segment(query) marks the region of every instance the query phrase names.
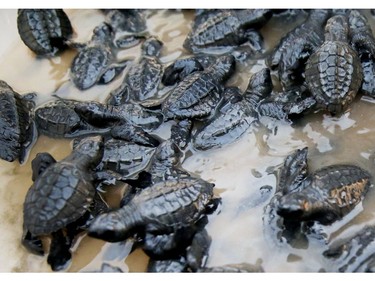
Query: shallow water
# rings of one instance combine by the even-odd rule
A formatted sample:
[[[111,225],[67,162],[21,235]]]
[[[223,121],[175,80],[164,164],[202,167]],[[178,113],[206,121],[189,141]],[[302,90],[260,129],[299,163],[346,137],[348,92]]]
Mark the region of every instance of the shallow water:
[[[335,271],[335,267],[323,259],[321,253],[326,249],[324,244],[311,238],[308,249],[295,249],[287,245],[279,247],[269,242],[264,235],[262,219],[264,206],[268,203],[275,189],[276,177],[272,171],[281,165],[285,157],[297,148],[309,146],[308,163],[311,171],[330,164],[347,163],[357,164],[374,175],[374,163],[372,155],[375,151],[375,117],[372,113],[375,107],[374,100],[358,97],[348,112],[337,118],[318,112],[305,117],[292,125],[288,123],[263,117],[258,127],[248,130],[238,141],[222,148],[201,152],[188,147],[182,167],[215,184],[215,190],[222,198],[222,203],[214,214],[210,215],[207,230],[212,238],[207,266],[212,266],[245,262],[252,263],[260,262],[266,272],[304,272]],[[0,77],[21,94],[33,91],[38,93],[38,105],[56,96],[67,98],[104,101],[108,93],[122,82],[122,76],[106,86],[96,86],[81,93],[69,82],[69,66],[76,52],[68,51],[53,59],[37,59],[20,41],[16,30],[16,10],[1,10],[0,17],[7,28],[0,36],[7,38],[7,44],[2,44],[0,50],[1,64]],[[71,140],[58,140],[40,136],[31,151],[28,160],[23,165],[0,161],[0,199],[0,223],[2,231],[0,238],[0,272],[51,272],[45,258],[30,254],[20,244],[22,229],[22,207],[25,195],[32,182],[30,162],[38,152],[49,151],[58,161],[71,152]],[[107,243],[82,235],[74,245],[72,262],[66,270],[71,272],[99,270],[102,262],[107,262],[126,271],[135,272],[145,271],[148,258],[140,249],[130,253],[132,241],[117,243]],[[189,29],[193,14],[190,10],[185,12],[154,10],[148,19],[149,32],[157,36],[165,43],[160,61],[167,64],[186,53],[181,46]],[[375,194],[372,189],[362,204],[349,216],[327,228],[328,240],[352,235],[365,224],[374,223]],[[92,10],[66,10],[76,32],[75,39],[82,42],[87,41],[93,28],[105,18],[100,12]],[[265,66],[263,61],[249,60],[238,68],[239,72],[228,83],[244,90],[252,74]],[[288,24],[281,25],[275,18],[262,30],[265,36],[267,49],[271,49],[292,26]],[[139,45],[129,50],[121,52],[118,56],[136,58],[139,54]],[[157,131],[164,139],[169,137],[169,123]],[[121,193],[122,188],[111,188],[110,194]],[[112,196],[111,206],[119,203]],[[271,186],[270,190],[260,189],[266,185]],[[303,20],[293,18],[290,23]]]

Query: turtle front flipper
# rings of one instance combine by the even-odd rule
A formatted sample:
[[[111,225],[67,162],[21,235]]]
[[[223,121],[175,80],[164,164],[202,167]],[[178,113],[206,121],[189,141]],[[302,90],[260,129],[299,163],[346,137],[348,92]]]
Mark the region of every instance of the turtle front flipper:
[[[54,157],[50,154],[46,152],[42,153],[38,153],[31,163],[32,169],[32,180],[35,181],[39,175],[43,173],[50,165],[56,163],[56,161]]]
[[[126,60],[121,63],[109,66],[107,70],[102,74],[97,83],[100,84],[107,84],[111,82],[121,74],[128,64],[128,62],[130,61]]]
[[[146,132],[140,127],[134,126],[125,120],[124,120],[122,121],[121,121],[112,128],[110,132],[112,137],[115,138],[124,140],[136,143],[137,144],[150,147],[157,147],[160,143],[160,141],[155,137],[151,135]]]

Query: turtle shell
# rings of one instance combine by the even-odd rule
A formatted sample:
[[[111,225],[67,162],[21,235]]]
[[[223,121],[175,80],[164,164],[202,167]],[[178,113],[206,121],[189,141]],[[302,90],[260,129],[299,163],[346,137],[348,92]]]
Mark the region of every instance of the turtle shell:
[[[86,212],[93,201],[95,193],[95,189],[91,182],[91,176],[86,172],[81,170],[75,165],[71,163],[61,161],[49,167],[36,179],[34,183],[28,191],[26,197],[24,204],[24,223],[27,229],[34,235],[42,235],[49,234],[56,231],[77,220]]]
[[[38,129],[41,133],[49,136],[56,137],[67,137],[79,128],[81,124],[81,120],[77,113],[74,110],[74,106],[79,102],[68,100],[57,100],[55,101],[49,102],[42,106],[38,108],[35,112],[35,118]]]
[[[6,82],[0,80],[0,154],[0,158],[10,162],[12,162],[18,158],[23,163],[24,156],[23,149],[30,144],[34,136],[33,131],[34,125],[33,127],[30,109],[33,103],[30,101],[24,100],[22,96],[14,91]]]
[[[71,78],[73,82],[79,90],[84,90],[89,88],[96,84],[96,83],[107,70],[112,58],[111,52],[109,48],[101,45],[95,45],[91,46],[88,46],[82,49],[76,56],[73,60],[71,67]]]
[[[307,61],[305,72],[306,80],[309,89],[319,105],[331,112],[333,114],[339,114],[345,110],[355,97],[361,85],[363,76],[361,64],[359,59],[356,53],[347,43],[338,41],[328,41],[323,44]]]
[[[140,60],[139,64],[133,65],[129,70],[124,80],[129,90],[129,92],[132,98],[137,101],[143,101],[152,98],[156,98],[157,93],[159,84],[160,84],[163,72],[163,66],[156,57],[146,56]]]
[[[65,41],[71,37],[73,30],[69,19],[62,9],[19,9],[18,11],[17,22],[18,32],[25,45],[35,53],[40,56],[54,56],[58,51],[67,48]]]
[[[323,224],[329,224],[341,218],[350,212],[357,205],[361,202],[371,185],[371,177],[368,172],[354,165],[333,165],[325,167],[308,176],[301,184],[297,191],[285,195],[280,200],[277,213],[286,219],[292,220],[313,221],[318,221]]]

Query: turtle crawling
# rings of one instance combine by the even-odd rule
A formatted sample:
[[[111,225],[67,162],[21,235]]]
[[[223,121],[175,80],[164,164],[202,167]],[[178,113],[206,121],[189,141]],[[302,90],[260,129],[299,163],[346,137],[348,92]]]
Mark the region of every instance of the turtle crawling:
[[[35,181],[28,191],[24,202],[23,213],[24,231],[23,244],[30,250],[36,253],[42,254],[43,252],[40,242],[37,237],[52,234],[52,239],[48,261],[54,271],[62,269],[71,258],[69,251],[71,245],[78,226],[84,224],[90,211],[94,208],[94,200],[96,193],[95,187],[93,183],[94,178],[91,170],[100,162],[103,155],[103,141],[101,135],[84,139],[69,156],[58,162],[55,161],[51,155],[40,155],[34,163],[33,168],[33,177]],[[61,231],[66,228],[66,235]],[[43,160],[38,158],[43,156]]]
[[[165,181],[158,182],[136,194],[133,199],[121,208],[101,215],[94,219],[89,228],[89,235],[95,237],[111,242],[122,241],[136,233],[143,235],[146,233],[164,234],[176,232],[179,228],[188,227],[197,222],[205,213],[214,198],[213,189],[214,185],[199,178],[187,177],[177,179],[169,179]]]
[[[32,110],[36,104],[33,101],[35,94],[27,94],[22,96],[16,92],[4,81],[0,80],[0,158],[6,161],[11,162],[15,161],[17,158],[20,163],[24,162],[28,150],[32,144],[36,136],[35,127],[32,114]]]
[[[357,53],[351,47],[348,40],[349,30],[348,21],[346,17],[341,15],[337,15],[330,18],[327,22],[325,29],[325,42],[311,55],[307,61],[305,70],[306,82],[309,89],[316,101],[318,105],[327,110],[334,115],[339,114],[346,110],[355,97],[361,85],[363,77],[363,73],[360,60]]]
[[[306,167],[302,169],[303,174],[296,173],[292,174],[293,178],[283,180],[291,181],[296,180],[290,187],[284,186],[289,190],[280,197],[277,207],[277,214],[286,220],[295,221],[317,221],[324,225],[327,225],[341,219],[352,210],[355,206],[361,202],[372,184],[371,183],[371,177],[369,173],[358,166],[346,164],[339,164],[324,167],[306,176],[307,166],[305,157],[293,158],[301,162],[300,166],[296,163],[292,165]]]
[[[102,23],[95,28],[91,39],[89,43],[82,46],[76,44],[79,48],[79,52],[74,58],[71,65],[71,73],[70,71],[71,80],[78,89],[83,90],[87,89],[93,86],[97,83],[106,84],[110,82],[121,73],[121,71],[125,68],[127,61],[116,64],[115,61],[115,57],[112,50],[114,34],[110,25],[106,23]]]

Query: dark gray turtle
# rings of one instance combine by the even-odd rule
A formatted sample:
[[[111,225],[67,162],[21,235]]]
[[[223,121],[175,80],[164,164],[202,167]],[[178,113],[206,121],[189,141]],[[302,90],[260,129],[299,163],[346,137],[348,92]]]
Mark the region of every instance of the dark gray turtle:
[[[21,95],[16,92],[4,81],[0,80],[0,158],[6,161],[12,162],[17,159],[20,163],[23,163],[27,154],[29,148],[30,148],[36,137],[36,132],[32,114],[32,110],[36,104],[32,100],[36,94]]]
[[[223,85],[235,71],[235,61],[233,55],[225,55],[218,58],[215,63],[203,71],[195,72],[189,75],[174,88],[162,105],[162,111],[166,119],[181,119],[197,117],[203,117],[209,115],[221,99],[221,93]]]
[[[72,81],[77,88],[81,90],[87,89],[93,86],[97,83],[106,84],[110,82],[119,75],[126,65],[127,61],[116,64],[116,59],[113,53],[113,40],[114,36],[112,28],[106,23],[103,23],[94,29],[92,37],[89,43],[79,47],[79,51],[72,61],[70,75]]]
[[[50,137],[59,138],[72,138],[85,135],[103,133],[109,130],[108,129],[98,128],[89,124],[74,111],[75,105],[82,103],[74,100],[62,99],[58,99],[46,103],[39,107],[35,111],[35,120],[37,127],[39,133]]]
[[[371,185],[370,181],[371,177],[368,172],[354,165],[346,165],[343,164],[324,167],[307,176],[301,183],[297,191],[287,194],[280,198],[279,204],[276,212],[285,219],[301,221],[317,221],[323,224],[330,224],[337,220],[341,219],[352,210],[358,204],[362,201]]]
[[[362,92],[375,98],[375,82],[373,78],[375,75],[375,39],[373,35],[371,27],[368,22],[366,17],[356,10],[351,10],[349,16],[349,29],[350,41],[353,48],[358,54],[361,62],[363,73],[363,80],[361,88]]]
[[[224,95],[227,97],[227,101],[221,106],[214,118],[200,129],[193,138],[194,147],[200,150],[206,150],[212,148],[216,148],[231,143],[242,136],[252,124],[258,120],[256,110],[257,102],[253,99],[253,95],[258,97],[268,95],[272,89],[272,85],[270,73],[268,69],[263,69],[251,77],[246,94],[242,95],[238,88],[227,88]]]
[[[182,153],[176,144],[174,140],[168,139],[160,144],[157,148],[150,162],[149,167],[145,170],[150,176],[150,180],[152,184],[170,179],[179,178],[189,176],[189,173],[180,167],[181,163]]]
[[[278,75],[284,90],[288,90],[292,88],[296,85],[302,84],[304,80],[302,73],[304,72],[305,64],[310,55],[316,51],[318,47],[320,47],[324,40],[324,26],[327,20],[330,16],[330,11],[326,10],[311,10],[308,17],[305,22],[286,34],[280,41],[266,61],[267,66],[273,70],[278,69]]]
[[[276,206],[277,214],[286,220],[299,222],[306,221],[316,221],[324,225],[332,224],[334,222],[341,219],[358,205],[362,200],[371,186],[371,177],[369,173],[358,166],[345,164],[340,164],[327,166],[307,175],[307,165],[306,161],[307,147],[301,151],[297,151],[288,158],[286,162],[290,167],[297,167],[282,169],[287,172],[287,175],[282,174],[279,185],[281,184],[281,195]]]
[[[271,10],[263,9],[247,9],[245,10],[225,10],[218,12],[209,14],[205,19],[199,18],[199,23],[194,25],[192,30],[188,35],[183,46],[188,50],[194,53],[197,53],[217,47],[222,48],[229,48],[238,46],[248,41],[254,50],[259,51],[262,49],[262,38],[260,34],[256,29],[259,29],[271,18],[272,14]]]
[[[197,272],[200,268],[204,267],[207,261],[208,256],[208,252],[211,244],[211,238],[206,230],[202,229],[203,230],[196,231],[193,235],[189,235],[182,238],[182,239],[186,240],[176,244],[177,244],[177,253],[171,257],[165,256],[159,258],[150,258],[148,265],[147,272]]]
[[[125,103],[130,100],[147,107],[160,104],[162,100],[158,95],[159,90],[164,68],[158,57],[160,53],[163,43],[154,37],[150,37],[142,44],[142,52],[140,60],[131,65],[123,80],[122,84],[118,88],[111,92],[107,103],[113,105],[120,105]]]
[[[358,55],[349,44],[348,37],[349,30],[348,25],[347,18],[339,15],[333,17],[328,20],[325,30],[325,41],[322,46],[317,49],[309,58],[306,65],[305,73],[307,85],[310,91],[317,102],[317,105],[327,110],[333,114],[339,114],[346,110],[355,97],[362,83],[363,75],[361,64]]]
[[[194,56],[186,57],[178,59],[166,67],[164,71],[162,79],[162,83],[167,86],[170,86],[180,82],[186,77],[192,73],[198,71],[202,71],[214,63],[216,59],[216,56],[212,55],[203,54],[199,54]]]
[[[323,252],[323,256],[333,263],[328,270],[330,271],[349,272],[375,272],[375,255],[374,251],[375,241],[375,227],[372,225],[366,225],[357,233],[347,238],[336,240],[329,244],[329,249]]]
[[[59,270],[63,268],[70,259],[71,255],[69,251],[75,233],[77,233],[77,225],[83,224],[87,221],[90,210],[95,209],[95,201],[96,191],[93,183],[94,179],[92,169],[98,165],[103,155],[103,142],[102,137],[97,136],[93,137],[89,137],[82,141],[70,155],[58,162],[50,161],[53,157],[46,157],[50,164],[40,165],[45,160],[37,161],[33,166],[33,177],[35,181],[26,194],[23,210],[24,233],[23,240],[23,244],[29,249],[38,253],[37,243],[38,237],[51,234],[53,238],[52,241],[48,260],[53,270]],[[67,230],[66,236],[62,231],[65,227]],[[43,253],[43,249],[39,249],[39,253]],[[60,257],[59,253],[63,253]],[[45,155],[40,156],[45,158]]]
[[[124,141],[124,140],[111,139],[106,141],[104,145],[104,152],[103,157],[98,169],[112,170],[118,173],[124,177],[123,179],[135,178],[138,173],[146,168],[155,152],[155,148],[147,147]]]
[[[37,55],[43,57],[55,56],[58,52],[67,48],[67,42],[73,34],[73,30],[69,19],[62,9],[18,9],[17,22],[18,32],[25,45]]]
[[[208,206],[214,198],[213,189],[214,185],[201,179],[189,177],[178,179],[171,179],[154,184],[135,195],[133,199],[121,208],[99,216],[91,223],[88,235],[112,242],[125,240],[134,233],[142,234],[147,233],[170,233],[175,232],[179,229],[193,225],[205,214]]]
[[[128,103],[117,106],[109,105],[93,101],[90,102],[82,103],[76,105],[75,110],[78,114],[80,116],[89,123],[94,126],[101,127],[112,127],[121,122],[124,121],[131,124],[131,125],[140,127],[146,131],[154,130],[162,124],[163,120],[163,115],[159,112],[146,109],[138,104]]]

